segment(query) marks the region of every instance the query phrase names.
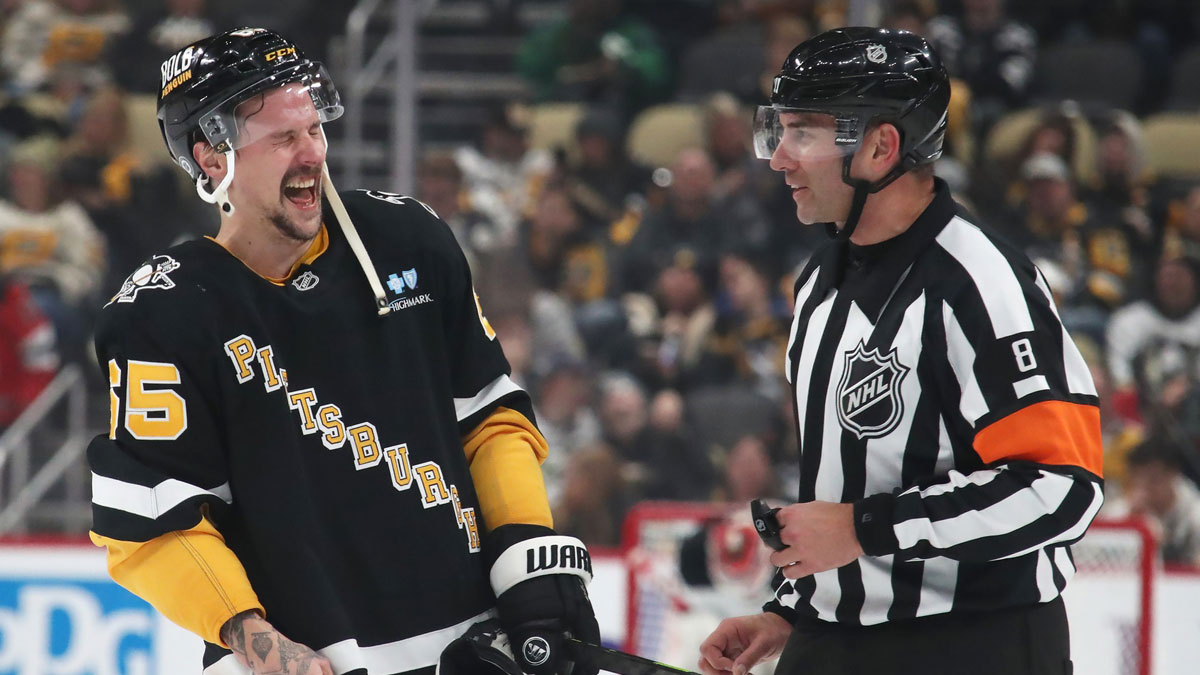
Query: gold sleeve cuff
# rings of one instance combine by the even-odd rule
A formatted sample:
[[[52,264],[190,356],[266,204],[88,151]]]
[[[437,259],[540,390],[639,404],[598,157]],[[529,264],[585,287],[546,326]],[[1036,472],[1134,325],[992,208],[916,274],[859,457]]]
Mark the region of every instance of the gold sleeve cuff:
[[[206,517],[190,530],[169,532],[146,542],[133,542],[111,539],[90,532],[92,543],[107,548],[107,566],[110,575],[117,583],[148,602],[171,621],[215,644],[225,646],[219,636],[220,629],[228,619],[241,612],[256,609],[265,616],[265,611],[251,586],[241,563],[226,545],[223,537]]]
[[[486,527],[490,531],[502,525],[517,523],[553,526],[547,494],[540,467],[548,452],[546,441],[532,423],[523,415],[515,410],[500,407],[464,438],[464,448]]]

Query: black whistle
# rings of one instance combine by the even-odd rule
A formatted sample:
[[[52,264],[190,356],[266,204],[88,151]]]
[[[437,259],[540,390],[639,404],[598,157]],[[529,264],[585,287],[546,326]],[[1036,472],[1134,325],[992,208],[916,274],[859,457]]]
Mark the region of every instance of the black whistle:
[[[778,508],[769,508],[762,500],[756,499],[751,502],[751,513],[755,529],[762,540],[774,550],[781,551],[788,547],[782,541],[780,532],[781,528],[776,515],[779,510]]]

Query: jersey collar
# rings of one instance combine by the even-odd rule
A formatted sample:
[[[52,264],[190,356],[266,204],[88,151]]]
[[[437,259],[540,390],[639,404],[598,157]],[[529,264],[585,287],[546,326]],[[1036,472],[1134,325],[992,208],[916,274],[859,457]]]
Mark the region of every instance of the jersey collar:
[[[901,278],[913,263],[957,213],[958,209],[945,182],[934,177],[935,194],[930,204],[905,232],[889,240],[865,247],[855,246],[853,255],[848,241],[838,241],[824,251],[818,283],[822,291],[834,288],[856,302],[865,314],[876,323]],[[847,276],[847,266],[852,254],[863,266],[860,272]]]
[[[285,276],[277,278],[268,277],[254,272],[249,266],[245,267],[265,280],[277,286],[283,287],[302,265],[310,264],[323,254],[329,248],[329,233],[323,221],[317,235],[304,254],[300,259],[296,261]],[[237,257],[214,237],[205,235],[205,239],[213,242],[235,258]]]

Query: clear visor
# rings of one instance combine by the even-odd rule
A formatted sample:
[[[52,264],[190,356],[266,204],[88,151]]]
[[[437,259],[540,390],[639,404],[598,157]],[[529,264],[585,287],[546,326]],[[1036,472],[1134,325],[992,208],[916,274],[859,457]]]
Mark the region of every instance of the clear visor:
[[[857,145],[857,139],[847,126],[853,126],[851,119],[840,120],[830,113],[790,108],[776,108],[772,106],[759,106],[755,117],[753,137],[756,158],[770,160],[777,150],[783,150],[791,159],[809,161],[843,157]]]
[[[329,122],[341,116],[343,111],[339,95],[325,67],[317,63],[309,63],[297,70],[289,70],[257,83],[234,95],[198,120],[207,141],[219,152],[242,148],[281,131],[308,129],[312,124]]]

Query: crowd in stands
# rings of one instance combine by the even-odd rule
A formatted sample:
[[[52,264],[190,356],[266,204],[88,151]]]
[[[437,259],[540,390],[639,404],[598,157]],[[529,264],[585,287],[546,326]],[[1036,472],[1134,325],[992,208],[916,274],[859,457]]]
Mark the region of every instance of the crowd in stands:
[[[519,381],[534,397],[540,427],[554,450],[544,466],[559,528],[596,546],[617,545],[627,508],[643,499],[731,501],[793,494],[798,470],[789,389],[782,376],[795,275],[827,233],[799,225],[784,181],[752,154],[750,121],[788,51],[810,34],[845,23],[846,0],[564,0],[563,16],[524,34],[511,68],[527,81],[529,96],[491,109],[476,138],[455,149],[424,148],[417,169],[416,194],[443,217],[466,250],[485,309]],[[1035,259],[1050,285],[1063,319],[1091,367],[1102,402],[1109,515],[1141,514],[1157,525],[1168,562],[1200,564],[1200,157],[1154,139],[1150,123],[1169,114],[1199,126],[1200,74],[1200,15],[1188,0],[1105,1],[965,0],[881,0],[880,24],[920,32],[939,48],[955,81],[946,153],[935,169],[968,208]],[[191,41],[238,23],[265,23],[320,55],[338,21],[322,21],[337,3],[302,2],[284,19],[206,0],[10,0],[0,3],[0,337],[0,430],[63,361],[89,362],[91,324],[98,309],[144,258],[178,240],[215,233],[215,213],[188,193],[180,173],[155,154],[157,131],[129,125],[129,94],[155,94],[159,61]],[[567,103],[569,126],[547,143],[545,111]],[[1054,72],[1096,54],[1120,57],[1056,80]]]

